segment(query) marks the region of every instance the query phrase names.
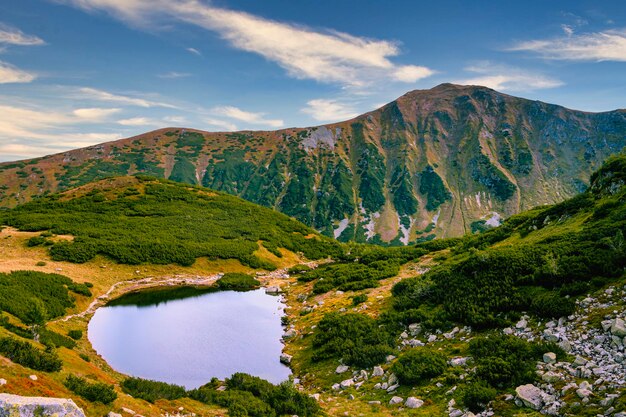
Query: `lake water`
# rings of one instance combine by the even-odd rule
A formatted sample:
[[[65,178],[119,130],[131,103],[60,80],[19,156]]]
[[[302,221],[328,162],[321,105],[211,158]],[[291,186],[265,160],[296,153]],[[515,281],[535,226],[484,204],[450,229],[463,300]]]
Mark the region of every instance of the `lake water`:
[[[137,294],[120,299],[117,304],[98,308],[89,324],[88,336],[95,350],[117,371],[134,376],[196,388],[208,382],[213,376],[223,379],[239,371],[260,377],[274,383],[279,383],[287,379],[290,373],[289,368],[279,362],[282,347],[281,338],[283,331],[281,320],[283,305],[279,297],[266,295],[263,289],[245,292],[227,291],[204,293],[188,289]]]

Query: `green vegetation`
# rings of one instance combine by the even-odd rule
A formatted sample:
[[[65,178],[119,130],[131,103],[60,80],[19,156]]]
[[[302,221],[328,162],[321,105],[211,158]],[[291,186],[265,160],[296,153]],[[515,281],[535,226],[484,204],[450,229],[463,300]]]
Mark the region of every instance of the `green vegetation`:
[[[446,370],[447,366],[446,356],[439,352],[426,347],[419,347],[403,352],[392,366],[392,370],[398,377],[401,383],[409,385],[423,382],[424,380],[436,377],[440,375]]]
[[[55,352],[45,352],[38,349],[28,342],[23,342],[10,337],[0,338],[0,355],[4,356],[13,362],[32,369],[47,372],[54,372],[59,371],[62,367],[62,361]]]
[[[78,395],[92,402],[100,402],[104,404],[109,404],[117,399],[117,394],[114,390],[114,386],[102,383],[89,383],[86,379],[72,375],[68,375],[64,383],[67,388]]]
[[[39,336],[39,342],[46,346],[49,346],[57,348],[60,347],[65,347],[69,349],[73,349],[76,345],[75,341],[70,338],[50,330],[44,327],[37,328],[37,332]]]
[[[74,306],[74,301],[68,290],[81,290],[83,286],[72,282],[69,278],[58,274],[50,274],[33,271],[15,271],[10,273],[0,273],[0,310],[5,311],[17,317],[26,324],[44,324],[47,320],[59,317],[65,314],[66,309]]]
[[[452,248],[452,255],[423,276],[404,280],[393,288],[395,310],[409,315],[415,311],[442,307],[440,317],[446,320],[464,323],[480,328],[504,325],[517,312],[527,311],[542,317],[558,317],[570,315],[575,307],[574,297],[604,285],[621,276],[626,263],[626,248],[623,231],[626,227],[626,190],[621,184],[626,156],[611,158],[594,177],[590,190],[560,204],[541,207],[509,218],[500,227],[460,239]]]
[[[320,321],[316,330],[312,344],[314,351],[312,360],[317,361],[333,358],[341,359],[346,365],[353,365],[364,368],[373,366],[384,362],[387,355],[393,351],[393,336],[376,320],[364,315],[351,313],[347,314],[328,313]]]
[[[321,411],[316,401],[305,394],[298,392],[289,381],[279,385],[274,385],[260,378],[241,373],[235,373],[232,377],[226,380],[226,390],[217,390],[219,383],[216,379],[195,390],[187,391],[181,386],[136,378],[128,378],[121,383],[122,390],[134,397],[153,402],[160,399],[173,400],[186,397],[205,403],[218,405],[228,409],[229,416],[235,416],[274,417],[286,415],[297,415],[305,417],[317,416]]]
[[[143,189],[143,194],[127,196],[119,187],[114,195],[107,193],[105,180],[100,186],[106,191],[96,190],[67,199],[59,196],[45,197],[0,214],[0,221],[23,230],[49,230],[56,234],[70,234],[75,236],[75,240],[55,242],[49,249],[53,259],[79,263],[86,262],[101,254],[124,264],[138,264],[143,263],[192,265],[196,258],[205,256],[212,259],[237,259],[244,264],[256,268],[274,269],[274,265],[257,257],[254,253],[258,248],[257,241],[265,241],[274,246],[302,253],[312,260],[340,253],[341,249],[338,243],[319,236],[308,238],[314,231],[286,216],[227,195],[161,180],[140,177],[127,179],[128,183]],[[95,197],[104,195],[106,199],[101,201]]]
[[[478,380],[465,386],[465,387],[462,391],[462,395],[461,399],[464,405],[472,412],[477,413],[485,409],[488,403],[496,398],[497,392],[496,390],[483,381]]]
[[[120,385],[124,392],[133,396],[134,397],[143,399],[152,403],[159,399],[175,400],[186,396],[186,391],[184,387],[177,385],[156,381],[133,377],[124,380]]]
[[[79,340],[81,339],[83,334],[82,330],[77,329],[73,329],[68,331],[68,336],[73,339],[75,340]]]
[[[223,290],[246,291],[256,289],[260,287],[260,283],[258,280],[247,274],[239,273],[225,273],[215,284],[219,290]]]
[[[429,211],[434,211],[443,203],[451,199],[452,195],[445,186],[441,178],[434,170],[432,166],[427,165],[420,175],[420,187],[419,189],[420,193],[427,196],[427,200],[426,209]]]
[[[352,297],[352,304],[353,306],[357,306],[367,301],[369,299],[368,298],[367,294],[359,294]]]
[[[399,263],[394,260],[379,260],[366,263],[336,263],[323,265],[316,269],[302,274],[297,279],[302,282],[308,282],[317,279],[312,290],[316,294],[323,293],[335,288],[343,291],[354,290],[360,290],[366,288],[376,287],[378,284],[378,280],[394,276],[399,272]]]

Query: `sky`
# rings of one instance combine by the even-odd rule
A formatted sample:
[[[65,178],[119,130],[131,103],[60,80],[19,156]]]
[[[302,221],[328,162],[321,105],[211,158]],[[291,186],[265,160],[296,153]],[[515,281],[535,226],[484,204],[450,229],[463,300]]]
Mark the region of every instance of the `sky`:
[[[525,1],[449,0],[427,1],[317,0],[3,0],[0,9],[0,161],[30,158],[132,136],[163,127],[187,127],[211,131],[270,130],[298,126],[311,126],[343,120],[374,109],[412,90],[431,88],[444,82],[487,86],[506,93],[586,111],[605,111],[626,107],[626,2],[622,0],[529,0]]]

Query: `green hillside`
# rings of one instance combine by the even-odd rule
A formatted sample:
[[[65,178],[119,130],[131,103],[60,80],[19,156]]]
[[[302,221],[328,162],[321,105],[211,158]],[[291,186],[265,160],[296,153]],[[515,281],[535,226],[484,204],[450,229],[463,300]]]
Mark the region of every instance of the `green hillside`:
[[[146,177],[120,177],[90,184],[61,194],[48,196],[0,213],[0,222],[20,230],[44,232],[28,240],[31,246],[48,245],[52,259],[80,263],[91,260],[97,255],[104,255],[122,264],[139,264],[143,263],[191,265],[199,256],[214,259],[237,259],[243,264],[254,268],[275,269],[274,264],[255,256],[261,245],[276,256],[281,257],[280,248],[301,253],[311,260],[337,254],[340,250],[340,244],[319,235],[312,229],[285,215],[226,194],[202,188]],[[74,236],[71,240],[50,240],[49,234]]]

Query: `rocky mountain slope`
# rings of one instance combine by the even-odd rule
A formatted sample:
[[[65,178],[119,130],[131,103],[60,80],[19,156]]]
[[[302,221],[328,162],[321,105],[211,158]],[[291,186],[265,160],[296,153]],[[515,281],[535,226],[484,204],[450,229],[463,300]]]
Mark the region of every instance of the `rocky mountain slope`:
[[[585,189],[591,172],[609,155],[619,151],[626,145],[626,110],[601,113],[588,113],[506,95],[484,87],[443,84],[432,89],[413,91],[378,109],[348,121],[310,128],[293,128],[270,132],[211,133],[181,128],[167,128],[131,138],[27,161],[0,164],[0,206],[12,206],[47,193],[65,189],[108,176],[142,173],[217,189],[281,211],[339,240],[399,244],[459,235],[499,224],[500,219],[541,204],[558,202]]]

